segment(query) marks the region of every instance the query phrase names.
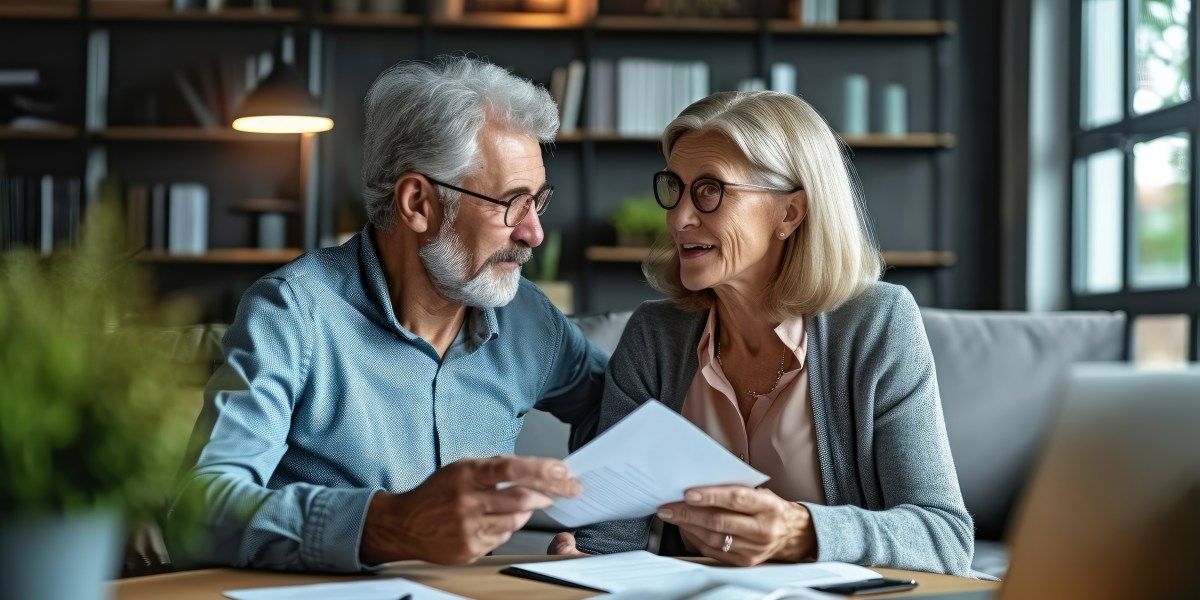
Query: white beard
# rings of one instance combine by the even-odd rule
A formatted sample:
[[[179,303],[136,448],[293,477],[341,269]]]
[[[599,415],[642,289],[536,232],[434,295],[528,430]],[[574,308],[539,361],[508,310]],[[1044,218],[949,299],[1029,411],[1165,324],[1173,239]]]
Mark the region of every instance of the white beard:
[[[419,254],[426,269],[438,290],[449,299],[467,306],[479,308],[496,308],[506,305],[514,298],[519,287],[520,268],[496,274],[491,265],[500,262],[515,262],[522,265],[531,258],[531,250],[524,246],[498,252],[492,255],[479,271],[472,276],[469,270],[472,263],[471,254],[453,227],[457,214],[448,210],[435,239],[421,248]]]

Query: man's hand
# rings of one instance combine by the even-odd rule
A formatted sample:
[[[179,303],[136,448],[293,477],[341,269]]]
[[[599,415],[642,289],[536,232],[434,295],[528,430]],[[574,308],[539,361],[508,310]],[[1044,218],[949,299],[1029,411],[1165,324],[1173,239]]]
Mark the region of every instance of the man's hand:
[[[554,555],[580,557],[590,556],[576,548],[576,541],[572,533],[568,532],[559,532],[552,540],[547,549],[547,554]]]
[[[816,533],[808,509],[800,504],[788,502],[766,489],[729,485],[695,488],[687,491],[683,502],[670,503],[659,508],[658,515],[663,521],[677,525],[685,542],[705,556],[739,566],[753,566],[768,560],[798,561],[815,560],[818,548]]]
[[[512,533],[526,523],[534,510],[551,506],[555,496],[573,497],[581,493],[578,481],[570,477],[566,465],[555,459],[507,456],[461,460],[437,471],[418,487],[402,494],[378,493],[371,500],[363,530],[360,557],[366,565],[414,558],[437,564],[463,564],[472,562],[508,540]]]

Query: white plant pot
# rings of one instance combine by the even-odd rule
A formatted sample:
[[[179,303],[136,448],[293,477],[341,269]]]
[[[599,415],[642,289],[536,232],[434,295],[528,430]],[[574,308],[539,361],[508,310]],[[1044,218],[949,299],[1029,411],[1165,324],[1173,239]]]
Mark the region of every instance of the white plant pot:
[[[97,512],[83,515],[49,515],[21,518],[4,518],[0,523],[0,599],[41,599],[102,600],[110,597],[108,581],[118,576],[121,536],[121,520],[115,512]]]

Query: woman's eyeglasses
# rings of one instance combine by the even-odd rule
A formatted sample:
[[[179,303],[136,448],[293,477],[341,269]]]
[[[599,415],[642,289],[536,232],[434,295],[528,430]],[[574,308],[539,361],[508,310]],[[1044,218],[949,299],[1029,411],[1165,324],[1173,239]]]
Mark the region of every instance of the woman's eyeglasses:
[[[724,182],[710,177],[702,177],[691,182],[691,195],[692,201],[697,210],[704,213],[712,213],[719,208],[723,199],[726,187],[737,187],[784,193],[792,193],[804,189],[801,187],[791,190],[752,184]],[[668,210],[677,206],[687,187],[679,176],[669,171],[661,171],[654,174],[654,194],[659,205]]]

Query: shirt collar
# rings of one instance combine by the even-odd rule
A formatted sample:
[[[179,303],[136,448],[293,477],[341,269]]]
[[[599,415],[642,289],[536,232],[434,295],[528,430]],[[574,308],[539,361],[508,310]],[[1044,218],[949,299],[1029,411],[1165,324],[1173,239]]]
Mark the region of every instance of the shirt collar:
[[[363,288],[368,299],[380,312],[394,330],[411,339],[416,338],[413,334],[400,325],[396,317],[386,279],[374,241],[373,227],[369,222],[359,234],[359,254]],[[477,347],[490,340],[498,337],[498,319],[494,308],[477,308],[469,307],[465,321],[466,325],[467,340],[473,347]]]
[[[804,366],[807,352],[807,344],[806,325],[804,317],[794,317],[779,324],[774,330],[776,334],[786,347],[792,349],[800,368]],[[703,368],[716,360],[715,355],[716,342],[714,336],[716,325],[716,309],[711,309],[709,313],[706,323],[696,350],[699,368]]]

